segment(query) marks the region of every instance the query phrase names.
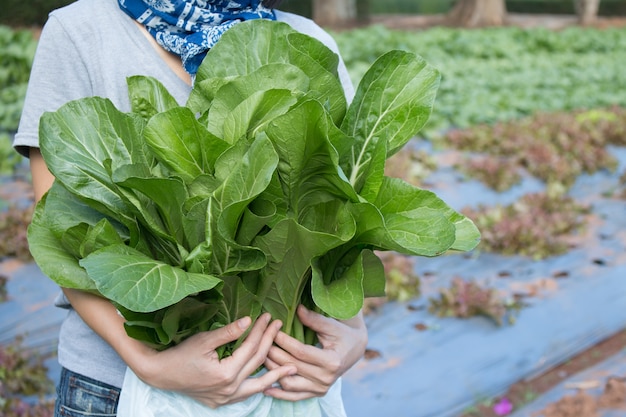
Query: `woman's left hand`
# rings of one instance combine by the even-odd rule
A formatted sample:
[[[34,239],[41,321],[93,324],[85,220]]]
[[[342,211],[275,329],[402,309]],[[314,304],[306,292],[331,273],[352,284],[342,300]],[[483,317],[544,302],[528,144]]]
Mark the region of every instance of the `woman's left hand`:
[[[264,392],[267,396],[290,401],[297,401],[309,398],[324,396],[337,379],[355,364],[364,354],[367,343],[367,330],[361,313],[349,320],[341,321],[329,318],[309,310],[301,305],[298,309],[298,316],[303,324],[316,332],[321,347],[307,345],[281,331],[275,338],[275,345],[270,350],[264,366],[271,370],[283,365],[292,364],[296,366],[298,371],[296,375],[285,377],[279,380],[280,387],[272,387]]]

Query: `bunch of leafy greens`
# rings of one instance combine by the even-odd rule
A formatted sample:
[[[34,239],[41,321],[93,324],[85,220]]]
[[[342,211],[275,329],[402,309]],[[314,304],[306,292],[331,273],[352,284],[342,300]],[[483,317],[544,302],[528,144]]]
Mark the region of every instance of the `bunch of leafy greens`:
[[[338,319],[352,318],[362,307],[364,297],[383,295],[385,280],[383,266],[373,250],[392,250],[411,255],[434,256],[449,250],[471,250],[480,237],[473,223],[430,192],[383,175],[386,158],[400,149],[424,125],[430,115],[440,77],[437,71],[416,55],[395,50],[382,56],[364,77],[349,107],[337,74],[338,57],[323,44],[279,22],[256,20],[236,25],[225,34],[204,60],[186,106],[180,106],[156,79],[137,76],[127,80],[133,111],[121,113],[109,100],[97,97],[80,99],[42,116],[40,133],[41,151],[56,182],[37,206],[28,235],[33,255],[43,272],[61,286],[93,292],[112,301],[126,319],[127,333],[159,349],[173,345],[199,331],[219,327],[245,315],[256,317],[265,310],[284,323],[284,331],[308,343],[315,341],[294,314],[299,303]]]

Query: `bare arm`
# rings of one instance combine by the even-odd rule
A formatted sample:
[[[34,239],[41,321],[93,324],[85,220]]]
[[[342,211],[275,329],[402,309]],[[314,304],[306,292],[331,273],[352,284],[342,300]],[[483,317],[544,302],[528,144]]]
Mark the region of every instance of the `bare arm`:
[[[54,182],[54,178],[49,171],[41,154],[39,149],[35,148],[30,148],[29,155],[30,163],[35,199],[37,203],[50,188]]]
[[[278,380],[296,372],[294,365],[280,366],[258,378],[248,378],[264,361],[282,324],[278,321],[271,322],[269,315],[263,315],[254,324],[246,340],[231,357],[220,361],[215,350],[220,346],[239,338],[251,324],[250,318],[246,317],[220,329],[195,335],[176,347],[159,352],[128,336],[123,326],[124,320],[108,300],[79,290],[62,289],[72,306],[90,328],[109,343],[136,375],[149,384],[158,388],[182,392],[213,408],[242,400],[256,393],[262,392]],[[35,197],[38,202],[54,182],[54,177],[49,171],[39,150],[31,147],[30,162]]]

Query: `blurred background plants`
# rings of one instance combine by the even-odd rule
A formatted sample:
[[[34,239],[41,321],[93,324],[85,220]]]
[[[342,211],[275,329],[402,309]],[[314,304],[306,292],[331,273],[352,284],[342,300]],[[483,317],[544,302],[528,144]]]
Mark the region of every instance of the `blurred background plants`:
[[[526,194],[513,203],[505,206],[498,205],[491,207],[481,206],[475,209],[463,209],[464,214],[473,220],[483,235],[478,250],[505,255],[525,256],[535,260],[539,260],[565,253],[572,248],[571,236],[582,233],[586,224],[585,217],[590,211],[589,207],[566,195],[552,195],[546,192]]]
[[[437,297],[430,297],[428,311],[440,317],[452,317],[465,319],[477,316],[485,317],[500,326],[506,323],[513,324],[518,312],[524,305],[520,300],[507,298],[496,289],[492,287],[459,277],[454,277],[448,288],[441,288]]]
[[[21,113],[22,104],[36,47],[36,40],[31,30],[23,29],[13,29],[7,26],[0,26],[0,59],[3,63],[0,69],[0,132],[16,131]]]
[[[480,180],[497,191],[505,191],[522,181],[522,171],[543,181],[549,186],[557,185],[567,190],[581,174],[592,174],[603,169],[614,173],[618,166],[618,161],[611,151],[610,146],[626,146],[626,110],[615,106],[610,108],[568,112],[537,113],[524,119],[498,123],[491,125],[483,124],[460,130],[451,130],[443,138],[444,146],[464,152],[464,157],[458,168],[467,175]]]
[[[378,56],[390,49],[403,49],[419,54],[442,72],[442,81],[432,117],[421,134],[430,138],[438,136],[452,128],[465,128],[480,124],[489,124],[528,117],[537,112],[568,111],[626,105],[626,98],[621,87],[626,86],[626,74],[621,63],[626,62],[626,31],[620,28],[602,29],[572,27],[558,31],[541,28],[527,29],[515,27],[486,28],[469,30],[441,27],[418,31],[398,31],[375,25],[369,27],[335,33],[338,44],[355,83],[362,77],[363,73]]]
[[[53,400],[45,397],[53,392],[53,384],[47,375],[47,368],[43,365],[44,358],[40,356],[34,351],[23,345],[22,338],[8,342],[0,341],[0,415],[7,417],[53,417]]]

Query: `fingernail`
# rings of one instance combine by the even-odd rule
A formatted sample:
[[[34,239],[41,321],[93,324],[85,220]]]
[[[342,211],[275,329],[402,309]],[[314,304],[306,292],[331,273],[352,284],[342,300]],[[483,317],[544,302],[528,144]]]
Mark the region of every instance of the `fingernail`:
[[[243,330],[247,329],[249,327],[251,319],[249,317],[245,317],[240,319],[237,321],[238,326]]]

